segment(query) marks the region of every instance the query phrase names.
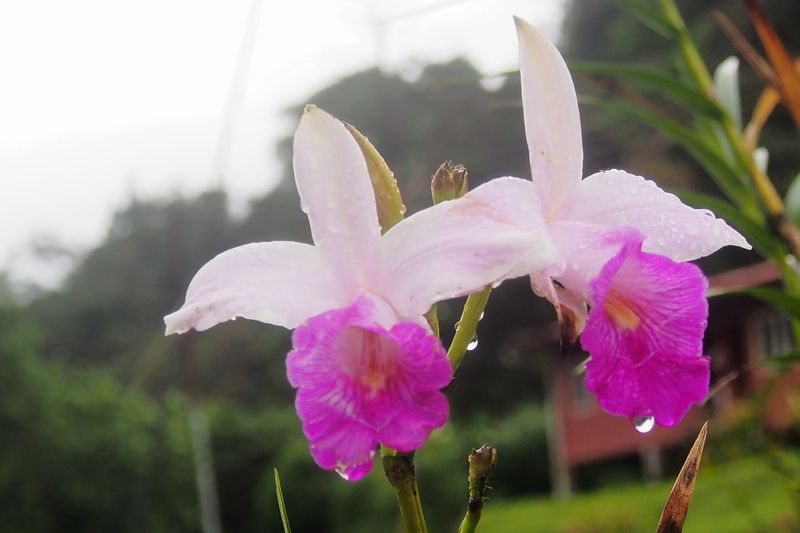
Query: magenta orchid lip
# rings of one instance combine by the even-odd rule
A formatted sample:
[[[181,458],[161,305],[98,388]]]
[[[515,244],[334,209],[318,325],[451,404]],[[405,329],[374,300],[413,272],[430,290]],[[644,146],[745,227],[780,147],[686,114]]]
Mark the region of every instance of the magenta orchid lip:
[[[316,462],[323,468],[339,472],[345,479],[356,481],[370,471],[376,446],[380,443],[403,452],[413,451],[424,443],[432,430],[446,424],[449,403],[440,389],[448,385],[452,378],[452,369],[440,340],[420,325],[406,322],[394,325],[389,331],[375,325],[373,303],[366,297],[361,297],[349,308],[329,311],[311,319],[293,332],[293,350],[287,355],[287,373],[291,385],[298,389],[295,405]]]
[[[710,373],[709,357],[703,356],[703,336],[707,321],[708,306],[705,294],[708,284],[700,269],[691,263],[677,263],[666,257],[641,251],[642,236],[633,234],[628,237],[617,255],[605,264],[600,273],[591,283],[591,310],[581,338],[581,346],[592,355],[586,366],[586,387],[596,395],[601,406],[610,413],[626,417],[633,421],[651,418],[659,425],[672,426],[681,420],[692,404],[703,402],[708,392]]]

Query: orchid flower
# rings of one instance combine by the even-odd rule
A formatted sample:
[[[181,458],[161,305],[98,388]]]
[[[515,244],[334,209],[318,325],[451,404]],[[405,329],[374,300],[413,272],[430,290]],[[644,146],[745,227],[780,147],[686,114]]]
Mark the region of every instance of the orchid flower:
[[[254,243],[231,249],[210,260],[192,279],[183,308],[165,317],[166,333],[183,333],[192,328],[201,331],[228,320],[242,317],[293,329],[293,348],[286,358],[288,379],[297,392],[295,405],[314,459],[323,468],[337,471],[346,479],[357,480],[369,472],[378,442],[407,453],[422,445],[432,430],[446,423],[448,404],[440,389],[451,382],[452,369],[439,339],[433,335],[422,315],[437,301],[469,293],[508,277],[519,276],[552,263],[557,256],[541,219],[534,216],[516,225],[504,214],[507,209],[530,209],[537,201],[527,181],[509,178],[479,187],[460,199],[444,202],[403,220],[381,236],[373,191],[364,156],[344,124],[314,106],[308,106],[301,120],[294,139],[294,171],[302,208],[309,218],[314,246],[293,242]],[[518,191],[509,198],[497,194],[498,189]]]
[[[515,18],[520,46],[520,66],[524,120],[534,187],[551,236],[564,260],[530,274],[534,291],[555,305],[564,335],[583,333],[582,344],[591,357],[586,369],[586,384],[607,411],[635,420],[648,417],[665,426],[675,425],[693,403],[701,402],[708,391],[709,361],[702,354],[702,338],[706,323],[705,279],[698,268],[684,262],[710,254],[726,244],[750,248],[742,236],[709,211],[690,208],[646,179],[620,170],[601,171],[582,179],[582,158],[581,129],[575,90],[566,65],[554,45],[523,20]]]

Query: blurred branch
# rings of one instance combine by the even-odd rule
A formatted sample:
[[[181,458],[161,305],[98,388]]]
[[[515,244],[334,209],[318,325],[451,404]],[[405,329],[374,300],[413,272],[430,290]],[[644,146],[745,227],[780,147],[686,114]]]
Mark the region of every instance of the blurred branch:
[[[776,81],[775,75],[767,61],[757,52],[733,23],[724,13],[717,9],[713,9],[712,14],[728,37],[731,42],[755,71],[768,85],[772,86],[776,85]]]
[[[748,149],[755,150],[758,146],[758,142],[762,128],[771,114],[780,102],[780,97],[777,91],[772,87],[768,86],[762,92],[758,99],[753,111],[750,121],[744,129],[744,140]]]
[[[228,165],[232,140],[240,114],[249,78],[255,44],[257,39],[263,0],[252,0],[246,21],[246,25],[240,46],[236,64],[225,101],[222,122],[217,146],[214,157],[213,172],[219,180],[220,188],[224,188],[224,183]]]
[[[796,125],[800,130],[800,74],[796,71],[791,57],[774,28],[768,21],[759,3],[755,0],[745,0],[747,10],[774,72],[777,83],[772,84],[781,95],[781,99],[793,118]]]

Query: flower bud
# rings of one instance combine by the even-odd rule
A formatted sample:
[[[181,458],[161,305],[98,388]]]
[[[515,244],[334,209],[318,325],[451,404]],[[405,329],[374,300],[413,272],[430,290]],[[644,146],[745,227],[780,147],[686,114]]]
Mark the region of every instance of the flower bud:
[[[494,469],[497,459],[497,449],[488,445],[484,445],[477,450],[473,449],[468,458],[469,466],[469,476],[470,486],[474,482],[481,480],[484,484],[488,476]]]
[[[468,173],[466,167],[461,164],[456,164],[448,160],[441,164],[440,166],[432,177],[431,185],[431,189],[434,205],[443,201],[455,199],[462,197],[468,191]]]

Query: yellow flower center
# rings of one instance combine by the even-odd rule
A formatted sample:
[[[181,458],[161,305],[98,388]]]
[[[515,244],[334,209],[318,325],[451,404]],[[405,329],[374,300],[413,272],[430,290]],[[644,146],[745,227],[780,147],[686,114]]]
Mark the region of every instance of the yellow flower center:
[[[385,388],[387,381],[397,373],[397,348],[391,340],[379,334],[363,331],[357,378],[361,385],[369,389],[369,395],[373,396]]]
[[[640,319],[633,307],[625,296],[615,289],[611,289],[604,300],[603,307],[605,311],[611,318],[618,328],[625,330],[631,330],[636,328],[640,324]]]

